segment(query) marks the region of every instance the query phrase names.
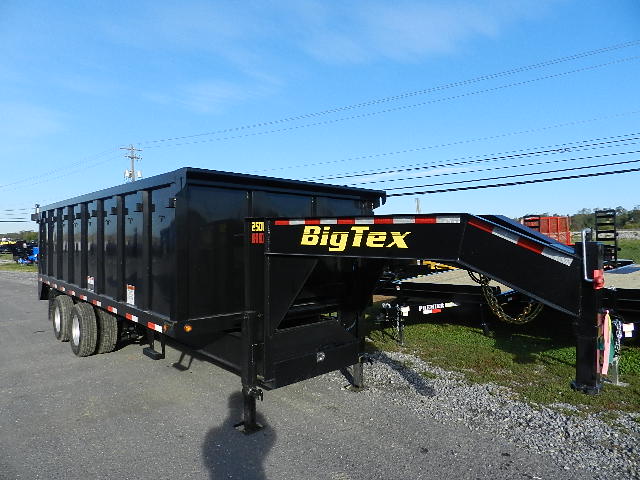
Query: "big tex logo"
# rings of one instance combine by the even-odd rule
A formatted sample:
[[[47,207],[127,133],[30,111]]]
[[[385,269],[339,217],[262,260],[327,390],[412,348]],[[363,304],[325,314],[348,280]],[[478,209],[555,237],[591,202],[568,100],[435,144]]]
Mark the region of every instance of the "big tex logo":
[[[328,251],[344,251],[348,246],[353,247],[360,247],[365,246],[371,248],[400,248],[404,249],[408,248],[405,239],[412,232],[404,232],[394,231],[390,232],[378,231],[371,231],[369,226],[353,226],[347,231],[332,231],[331,227],[327,226],[322,227],[318,226],[305,226],[300,244],[312,246],[328,246]]]

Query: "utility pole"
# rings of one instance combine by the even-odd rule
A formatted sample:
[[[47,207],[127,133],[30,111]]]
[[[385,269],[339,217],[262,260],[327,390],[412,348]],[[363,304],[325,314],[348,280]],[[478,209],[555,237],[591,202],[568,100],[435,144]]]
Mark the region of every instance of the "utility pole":
[[[136,171],[135,168],[135,160],[139,160],[142,158],[135,153],[143,150],[137,149],[131,143],[129,147],[120,147],[120,149],[128,151],[130,153],[123,155],[131,160],[131,166],[130,170],[125,170],[124,175],[125,180],[129,179],[128,180],[132,182],[136,181],[136,179],[142,177],[142,173],[140,170]]]

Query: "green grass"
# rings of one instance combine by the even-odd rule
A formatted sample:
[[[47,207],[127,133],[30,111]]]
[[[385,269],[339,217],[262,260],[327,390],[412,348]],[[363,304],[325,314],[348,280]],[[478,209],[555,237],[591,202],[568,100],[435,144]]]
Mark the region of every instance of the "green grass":
[[[622,381],[629,383],[629,387],[617,387],[607,383],[600,395],[590,396],[571,390],[570,383],[575,377],[575,348],[570,324],[572,319],[548,310],[531,324],[520,326],[503,324],[496,319],[491,319],[492,336],[486,337],[478,326],[479,322],[472,324],[450,317],[450,322],[433,322],[408,325],[405,330],[405,346],[401,347],[389,336],[390,331],[372,331],[370,335],[376,348],[413,354],[436,366],[463,373],[469,382],[492,383],[509,387],[521,400],[536,404],[568,403],[579,407],[581,411],[600,412],[613,410],[640,411],[640,344],[630,342],[624,347],[621,362]]]
[[[636,263],[640,263],[640,240],[628,239],[620,239],[619,242],[620,251],[617,256],[622,259],[632,259]]]
[[[21,265],[14,262],[11,254],[0,254],[0,260],[7,260],[11,262],[7,263],[4,262],[0,263],[0,271],[14,271],[33,272],[37,272],[37,265]]]

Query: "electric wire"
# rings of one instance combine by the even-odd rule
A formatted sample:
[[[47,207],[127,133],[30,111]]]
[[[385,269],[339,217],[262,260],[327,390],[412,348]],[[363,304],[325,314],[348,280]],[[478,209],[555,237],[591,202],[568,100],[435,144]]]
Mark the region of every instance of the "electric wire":
[[[536,172],[532,172],[509,175],[503,176],[482,178],[478,179],[470,179],[432,184],[416,185],[391,188],[392,189],[386,189],[390,191],[404,190],[415,188],[419,188],[443,185],[448,185],[469,183],[493,180],[502,180],[504,179],[546,174],[580,170],[626,164],[636,163],[640,160],[629,160],[627,161],[615,162],[603,164],[574,167]],[[625,154],[630,153],[640,153],[640,151],[636,151],[632,152],[625,152]]]
[[[162,143],[240,131],[271,126],[289,122],[307,119],[380,104],[440,91],[502,77],[591,56],[640,45],[640,39],[626,42],[540,62],[499,72],[419,90],[404,93],[334,108],[261,122],[194,134],[156,139],[137,142],[137,146],[157,143]]]
[[[456,175],[460,175],[490,171],[511,169],[560,163],[573,162],[584,160],[630,154],[635,153],[640,153],[637,149],[636,151],[618,152],[600,155],[593,155],[581,157],[549,160],[541,162],[533,162],[514,165],[505,165],[487,168],[465,170],[423,175],[425,176],[419,178],[430,178]],[[408,178],[400,178],[384,180],[379,180],[368,182],[363,182],[351,184],[356,186],[373,183],[389,183],[393,182],[414,180],[416,178]],[[400,187],[396,187],[394,188],[388,188],[385,190],[394,190]]]
[[[487,136],[461,140],[450,142],[406,149],[388,152],[377,153],[350,157],[334,160],[278,167],[267,169],[253,170],[254,173],[282,170],[287,170],[295,168],[304,168],[316,166],[323,166],[332,164],[343,163],[360,160],[365,160],[428,150],[491,140],[500,139],[513,136],[541,132],[558,128],[568,127],[617,118],[640,114],[640,109],[630,111],[578,120],[576,120],[534,128],[503,133]]]
[[[490,154],[459,157],[455,157],[444,162],[437,160],[406,165],[401,165],[396,168],[368,170],[346,174],[304,178],[306,180],[331,180],[361,177],[392,173],[399,173],[427,169],[470,164],[528,157],[567,153],[573,151],[579,151],[592,148],[609,148],[627,144],[622,142],[631,142],[640,139],[640,132],[623,135],[618,135],[563,143],[545,146],[534,147]],[[360,182],[361,184],[380,182],[374,181]]]
[[[444,189],[395,193],[387,195],[387,197],[408,196],[442,193],[446,193],[471,190],[491,188],[498,188],[530,184],[551,182],[558,181],[593,177],[611,175],[635,172],[639,172],[640,168],[636,168],[632,169],[628,169],[584,174],[549,178],[518,181],[495,184],[471,186],[460,187]]]
[[[344,121],[361,119],[383,114],[402,111],[410,109],[447,101],[459,99],[481,94],[493,92],[513,87],[527,85],[536,82],[565,76],[592,70],[626,62],[638,60],[640,56],[633,56],[604,63],[535,78],[493,87],[425,101],[414,104],[404,105],[391,108],[344,117],[282,128],[216,138],[211,139],[169,144],[153,145],[146,146],[145,148],[176,147],[188,145],[230,140],[285,132],[319,126],[329,125]]]
[[[56,176],[57,175],[52,176],[51,173],[55,173],[55,170],[46,175],[40,175],[33,178],[43,178],[40,180],[33,183],[32,178],[18,181],[8,184],[0,186],[4,191],[13,191],[25,188],[25,186],[33,186],[38,185],[74,175],[84,173],[84,170],[80,170],[75,168],[70,173],[68,168],[63,168],[56,170],[59,172],[67,172]],[[117,156],[113,156],[108,158],[97,161],[88,164],[83,168],[93,168],[121,157]],[[17,184],[23,184],[18,187]],[[12,188],[5,188],[10,186]]]

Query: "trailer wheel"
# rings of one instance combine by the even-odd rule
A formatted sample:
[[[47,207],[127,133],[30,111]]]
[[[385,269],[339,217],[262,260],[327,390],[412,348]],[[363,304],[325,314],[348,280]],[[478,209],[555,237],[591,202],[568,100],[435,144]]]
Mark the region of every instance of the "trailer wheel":
[[[118,340],[118,321],[116,316],[104,310],[96,308],[95,310],[96,314],[98,330],[98,336],[96,352],[98,354],[111,352],[114,350]]]
[[[53,322],[54,318],[55,310],[55,300],[57,296],[57,292],[53,289],[49,289],[48,296],[48,317],[49,321]]]
[[[53,301],[54,305],[52,320],[54,334],[57,339],[63,342],[69,341],[70,335],[70,322],[71,312],[74,306],[73,301],[68,295],[57,295]]]
[[[97,341],[97,325],[95,313],[92,306],[87,303],[81,302],[74,306],[71,313],[70,330],[71,335],[70,342],[72,351],[76,356],[83,357],[93,354],[96,349]]]

